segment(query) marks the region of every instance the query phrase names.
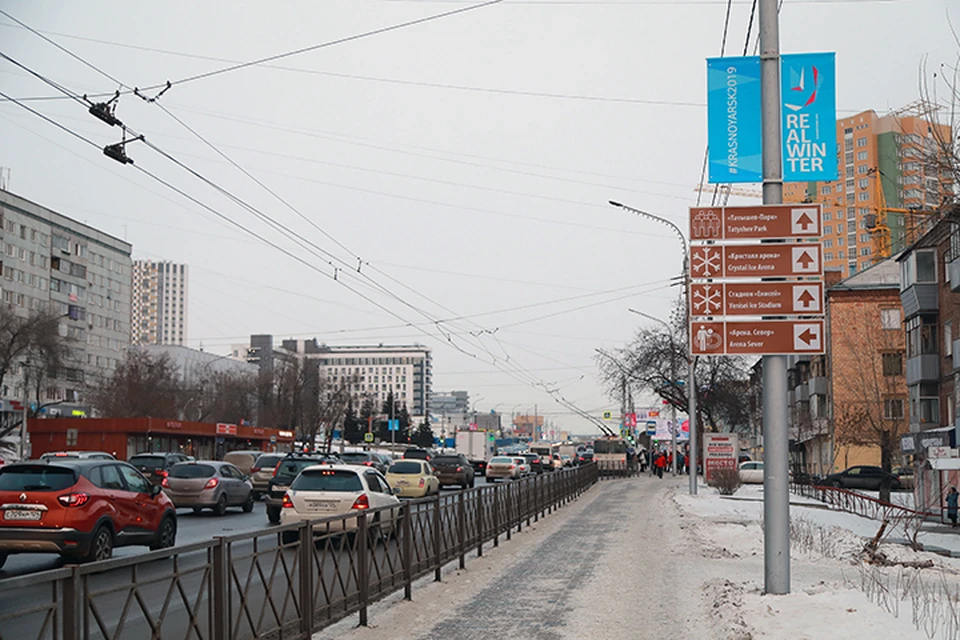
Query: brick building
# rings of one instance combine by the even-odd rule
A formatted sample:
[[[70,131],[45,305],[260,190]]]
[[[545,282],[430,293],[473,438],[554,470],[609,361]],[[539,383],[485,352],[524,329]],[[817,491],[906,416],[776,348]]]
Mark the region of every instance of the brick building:
[[[797,356],[791,360],[788,381],[793,463],[804,471],[821,475],[859,464],[881,465],[881,443],[886,442],[888,451],[898,451],[899,434],[908,430],[905,411],[906,387],[904,372],[904,335],[902,329],[898,262],[889,259],[842,280],[838,271],[827,271],[825,308],[827,321],[826,352],[823,356]],[[898,467],[899,458],[889,462]]]

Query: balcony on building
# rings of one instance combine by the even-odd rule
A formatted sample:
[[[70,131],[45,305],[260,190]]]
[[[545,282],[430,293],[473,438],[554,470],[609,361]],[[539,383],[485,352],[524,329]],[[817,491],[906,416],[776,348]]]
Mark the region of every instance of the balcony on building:
[[[960,370],[960,339],[952,340],[952,366],[955,371]]]
[[[906,360],[906,382],[908,386],[924,382],[935,382],[940,380],[940,356],[938,346],[938,327],[936,315],[917,315],[910,318],[905,322],[907,359]]]
[[[951,290],[954,292],[960,292],[960,255],[956,255],[947,264],[947,273]]]
[[[917,249],[901,260],[901,284],[900,295],[905,319],[919,314],[936,313],[939,309],[939,295],[937,281],[937,268],[936,249]]]
[[[825,396],[828,392],[828,379],[824,376],[814,376],[809,379],[807,384],[809,395],[820,395]]]

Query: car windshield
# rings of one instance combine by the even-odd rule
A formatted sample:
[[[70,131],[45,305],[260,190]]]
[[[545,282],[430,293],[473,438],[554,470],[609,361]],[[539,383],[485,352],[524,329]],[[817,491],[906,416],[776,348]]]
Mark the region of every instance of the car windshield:
[[[490,464],[514,464],[514,459],[507,457],[495,457],[490,460]]]
[[[39,466],[23,466],[0,468],[0,491],[58,491],[66,489],[75,483],[75,475],[72,469],[61,467],[51,467]]]
[[[455,466],[460,464],[460,459],[455,456],[438,456],[431,462],[436,466],[442,466],[446,465]]]
[[[275,455],[261,455],[255,462],[254,466],[263,469],[272,469],[276,467],[277,463],[283,459],[283,456]]]
[[[351,471],[331,469],[308,471],[300,474],[291,486],[293,491],[341,492],[359,492],[364,490],[358,474]]]
[[[138,468],[152,470],[164,467],[165,459],[163,456],[133,456],[127,461]]]
[[[182,464],[174,465],[169,472],[169,477],[174,478],[189,479],[208,478],[214,476],[216,469],[211,465],[187,463],[189,464]]]
[[[312,459],[310,460],[295,460],[282,462],[276,470],[275,475],[276,477],[285,476],[295,476],[302,470],[310,466],[319,465],[321,461]]]
[[[371,459],[371,455],[367,453],[357,452],[347,452],[342,454],[341,455],[341,459],[345,462],[349,463],[354,462],[365,462]]]

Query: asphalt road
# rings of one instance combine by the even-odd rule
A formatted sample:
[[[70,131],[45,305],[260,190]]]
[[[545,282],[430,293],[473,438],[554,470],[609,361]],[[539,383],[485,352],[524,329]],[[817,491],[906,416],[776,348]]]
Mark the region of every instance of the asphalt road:
[[[177,545],[185,545],[205,541],[217,536],[226,536],[249,532],[270,526],[267,520],[264,504],[258,503],[250,514],[245,514],[238,508],[230,508],[224,516],[218,518],[209,511],[205,511],[198,515],[193,513],[191,509],[178,509],[178,526]],[[8,578],[62,567],[66,564],[63,559],[53,554],[20,554],[10,556],[0,572],[0,579]],[[127,557],[148,552],[148,548],[143,546],[121,547],[114,551],[114,557]],[[485,478],[477,475],[474,486],[482,486],[487,484]],[[456,492],[457,487],[450,487],[443,490],[444,494]]]

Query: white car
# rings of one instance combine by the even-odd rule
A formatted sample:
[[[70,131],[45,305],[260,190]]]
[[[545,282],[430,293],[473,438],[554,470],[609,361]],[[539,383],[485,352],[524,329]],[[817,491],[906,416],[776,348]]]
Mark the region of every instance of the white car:
[[[381,535],[387,535],[393,532],[399,511],[400,501],[396,494],[400,489],[393,489],[380,472],[370,467],[341,465],[316,465],[303,468],[283,497],[280,513],[280,525],[335,516],[348,516],[364,510],[375,510],[382,507],[399,507],[395,509],[376,513],[368,520],[371,527],[376,527]],[[313,527],[318,533],[355,531],[358,526],[356,517],[348,517]],[[284,532],[285,542],[296,538],[296,532]]]
[[[740,463],[739,468],[739,474],[740,482],[744,484],[764,484],[764,462],[760,461],[745,461]]]
[[[492,482],[497,479],[511,480],[521,478],[529,473],[529,466],[525,458],[508,456],[498,456],[491,459],[487,464],[485,473],[487,480]]]

